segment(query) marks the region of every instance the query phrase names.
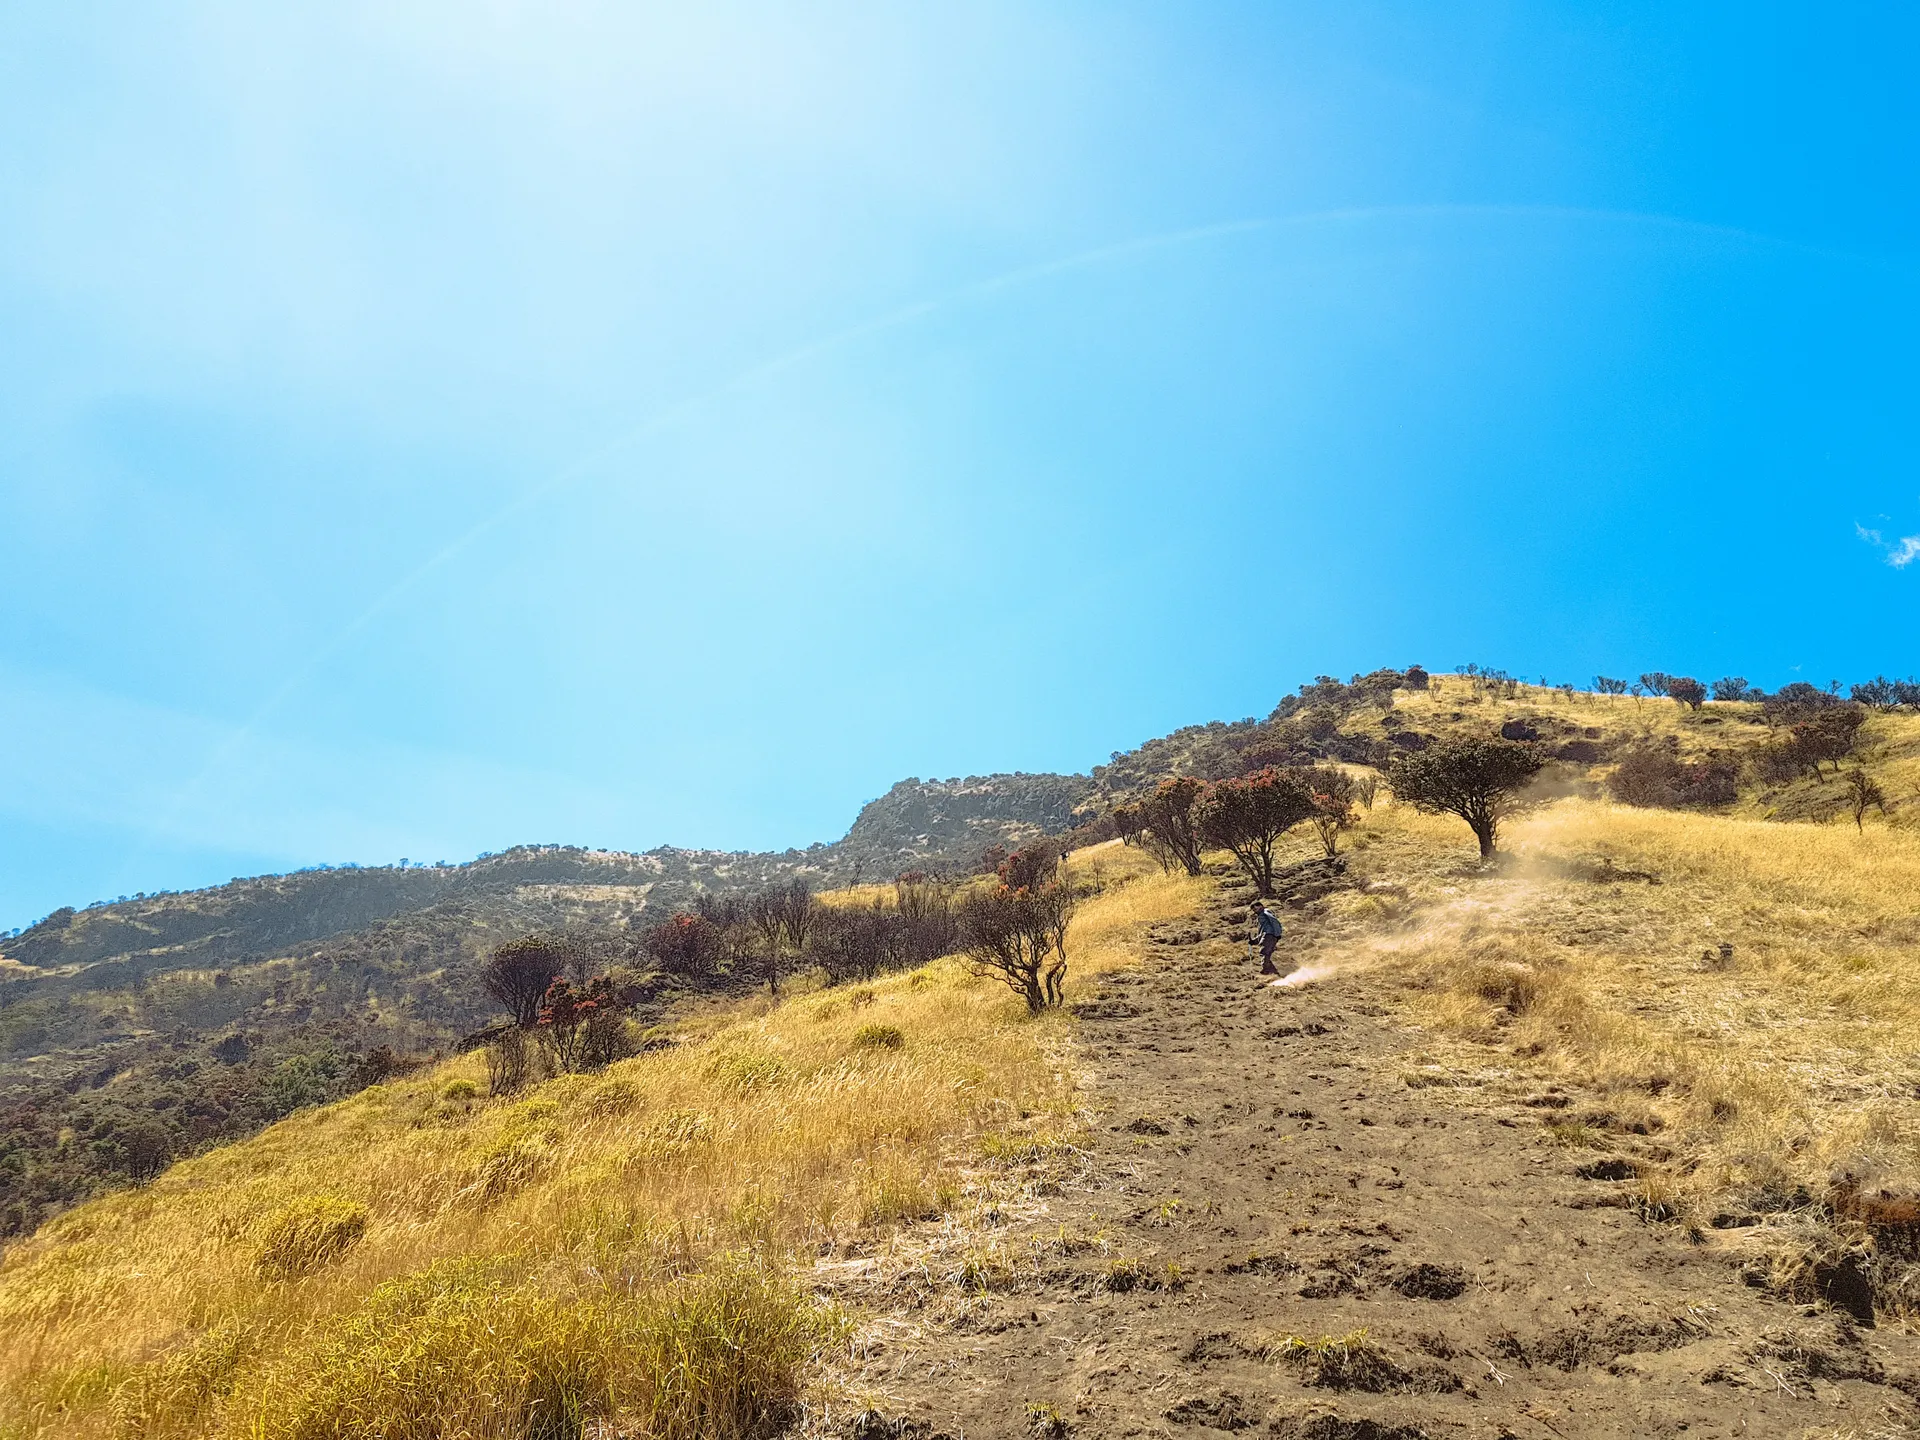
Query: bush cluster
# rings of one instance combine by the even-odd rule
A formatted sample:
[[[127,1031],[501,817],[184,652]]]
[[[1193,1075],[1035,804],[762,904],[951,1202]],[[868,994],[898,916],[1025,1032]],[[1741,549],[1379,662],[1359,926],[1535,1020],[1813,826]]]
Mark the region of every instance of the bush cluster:
[[[797,969],[819,967],[832,983],[871,979],[881,973],[915,966],[956,950],[958,925],[953,887],[913,872],[895,882],[892,893],[858,906],[826,906],[800,881],[741,896],[702,896],[694,911],[679,913],[645,931],[641,948],[659,969],[688,978],[750,974],[777,995],[781,977]],[[1007,858],[1002,867],[1032,868],[1058,862],[1057,846],[1044,842]]]
[[[1166,870],[1182,869],[1191,876],[1201,874],[1201,850],[1213,847],[1231,852],[1262,896],[1272,894],[1276,845],[1292,828],[1310,821],[1329,859],[1336,854],[1339,834],[1355,824],[1354,803],[1361,792],[1350,776],[1332,766],[1266,766],[1251,774],[1204,782],[1188,776],[1167,778],[1145,799],[1115,807],[1111,815],[1115,832],[1124,842],[1145,847]]]
[[[1694,762],[1682,762],[1669,748],[1645,746],[1627,753],[1607,780],[1610,796],[1620,803],[1649,808],[1685,808],[1724,805],[1736,800],[1740,766],[1733,758],[1721,755]]]

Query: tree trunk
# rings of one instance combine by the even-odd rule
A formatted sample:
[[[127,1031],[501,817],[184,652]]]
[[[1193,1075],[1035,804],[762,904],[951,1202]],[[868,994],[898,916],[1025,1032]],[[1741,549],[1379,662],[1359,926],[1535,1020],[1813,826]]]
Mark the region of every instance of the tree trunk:
[[[1492,858],[1495,854],[1496,826],[1491,820],[1473,822],[1472,827],[1479,843],[1480,857],[1484,860]]]

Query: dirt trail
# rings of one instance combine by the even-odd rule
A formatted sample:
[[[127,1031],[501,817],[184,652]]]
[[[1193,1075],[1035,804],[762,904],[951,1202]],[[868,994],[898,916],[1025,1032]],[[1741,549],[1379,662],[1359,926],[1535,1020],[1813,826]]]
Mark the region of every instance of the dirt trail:
[[[1290,991],[1261,986],[1245,956],[1241,909],[1224,896],[1190,920],[1155,927],[1138,970],[1112,975],[1080,1010],[1077,1050],[1097,1119],[1089,1151],[1064,1185],[1037,1158],[1022,1202],[988,1217],[989,1232],[947,1230],[910,1256],[825,1263],[846,1296],[883,1313],[844,1380],[873,1410],[832,1430],[870,1440],[886,1437],[1189,1436],[1244,1430],[1309,1440],[1412,1440],[1416,1437],[1874,1437],[1919,1434],[1920,1339],[1887,1325],[1869,1329],[1842,1310],[1785,1305],[1741,1284],[1727,1238],[1640,1218],[1631,1201],[1632,1151],[1569,1150],[1554,1143],[1541,1118],[1582,1104],[1577,1094],[1410,1086],[1406,1054],[1418,1039],[1369,1002],[1365,978],[1335,978]]]

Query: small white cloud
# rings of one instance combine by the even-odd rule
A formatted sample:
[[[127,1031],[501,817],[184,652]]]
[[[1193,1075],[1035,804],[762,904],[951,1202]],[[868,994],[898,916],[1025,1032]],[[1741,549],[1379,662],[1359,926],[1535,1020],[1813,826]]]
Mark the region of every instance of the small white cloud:
[[[1856,533],[1862,541],[1882,550],[1887,563],[1896,568],[1904,568],[1920,556],[1920,535],[1904,536],[1892,543],[1887,542],[1881,531],[1863,526],[1856,522]]]

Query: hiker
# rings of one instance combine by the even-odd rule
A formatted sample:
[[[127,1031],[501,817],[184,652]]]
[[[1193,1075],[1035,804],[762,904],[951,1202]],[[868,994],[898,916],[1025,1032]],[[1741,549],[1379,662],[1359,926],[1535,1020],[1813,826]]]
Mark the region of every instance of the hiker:
[[[1273,954],[1284,933],[1281,921],[1260,901],[1256,899],[1251,906],[1250,918],[1257,928],[1254,934],[1249,937],[1250,952],[1255,939],[1259,943],[1262,962],[1261,974],[1279,974],[1273,960]]]

